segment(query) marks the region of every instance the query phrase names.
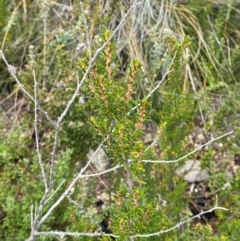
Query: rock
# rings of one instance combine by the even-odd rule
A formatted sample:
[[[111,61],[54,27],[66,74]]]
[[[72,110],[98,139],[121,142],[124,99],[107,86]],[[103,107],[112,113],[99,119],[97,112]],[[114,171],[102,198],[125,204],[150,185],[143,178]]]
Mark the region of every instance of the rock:
[[[92,158],[91,164],[93,164],[97,171],[100,172],[106,170],[107,167],[109,163],[108,158],[105,152],[101,147],[97,152],[97,153],[91,149],[89,151],[87,155],[87,158],[90,159]],[[95,155],[93,154],[95,153]]]
[[[200,166],[200,161],[196,160],[188,160],[183,167],[179,168],[176,172],[176,173],[179,177],[183,177],[184,179],[185,180],[191,183],[196,181],[199,182],[208,179],[209,175],[208,171],[204,169],[202,170]]]
[[[200,143],[204,141],[205,139],[205,135],[204,137],[203,133],[201,133],[197,135],[197,139]]]
[[[144,143],[147,144],[152,143],[154,139],[153,135],[151,133],[147,133],[144,137]]]

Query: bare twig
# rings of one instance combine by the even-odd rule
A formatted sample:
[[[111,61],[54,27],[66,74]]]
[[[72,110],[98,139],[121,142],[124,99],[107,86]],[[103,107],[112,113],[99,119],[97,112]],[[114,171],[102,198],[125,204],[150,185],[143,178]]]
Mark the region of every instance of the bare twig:
[[[88,174],[82,175],[78,178],[94,177],[97,177],[101,175],[115,171],[120,168],[124,167],[124,165],[117,165],[113,167],[103,171],[91,174]],[[132,160],[128,160],[128,163],[134,162]]]
[[[81,237],[79,236],[92,237],[101,237],[105,236],[117,238],[120,236],[112,234],[96,233],[83,233],[75,232],[71,232],[65,231],[67,232],[55,231],[45,231],[47,232],[41,231],[43,232],[36,232],[36,234],[37,236],[44,235],[61,236],[60,235],[64,236]]]
[[[234,132],[232,131],[229,132],[224,134],[202,145],[201,145],[197,148],[185,155],[175,160],[167,160],[169,161],[165,160],[142,160],[142,162],[149,163],[163,163],[167,164],[179,162],[179,161],[184,159],[191,155],[205,146],[206,146],[212,143],[213,142],[218,140],[224,137],[232,134]]]
[[[49,181],[49,189],[52,189],[54,185],[55,163],[55,161],[57,153],[58,142],[60,129],[60,126],[61,122],[59,117],[58,120],[55,126],[55,130],[54,141],[53,150],[51,154],[52,158],[51,156],[50,166]]]
[[[149,99],[153,94],[160,86],[166,78],[168,74],[172,72],[173,70],[174,69],[170,70],[173,63],[175,59],[177,52],[177,50],[174,54],[174,56],[169,66],[167,71],[166,72],[163,76],[161,80],[159,82],[150,92],[146,97],[146,99]],[[130,115],[132,111],[133,111],[139,107],[140,105],[139,103],[138,105],[132,108],[127,114],[128,115]]]
[[[54,189],[54,191],[46,201],[46,203],[55,195],[60,188],[66,181],[65,178],[59,185],[56,189],[55,191]]]
[[[34,98],[24,87],[17,77],[15,73],[15,72],[12,67],[8,62],[5,57],[5,56],[1,49],[0,52],[0,53],[3,60],[8,68],[8,70],[18,85],[18,86],[22,91],[25,94],[36,104],[40,111],[42,111],[46,117],[54,127],[55,123],[50,117],[47,113],[47,112],[44,111],[39,104]]]
[[[31,205],[31,226],[32,228],[34,217],[33,213],[34,209],[34,205]]]
[[[81,169],[80,174],[80,175],[84,175],[83,174],[88,167],[92,161],[93,159],[101,148],[102,148],[103,144],[103,141],[98,147],[89,160],[85,166]],[[106,139],[105,139],[106,141],[109,137],[109,134]]]
[[[45,207],[46,202],[49,192],[49,188],[48,191],[44,193],[43,197],[42,197],[38,208],[35,208],[36,214],[35,213],[33,223],[31,220],[31,232],[30,237],[25,241],[35,241],[36,237],[35,233],[39,230],[40,226],[40,225],[39,221],[42,215],[44,207]]]
[[[199,150],[203,147],[208,145],[215,141],[216,141],[224,137],[233,133],[233,131],[226,133],[202,145],[195,149],[191,152],[175,160],[168,160],[170,161],[164,160],[142,160],[142,162],[149,163],[161,163],[166,164],[175,163],[186,158]],[[103,171],[91,174],[87,174],[83,175],[83,173],[86,169],[85,166],[82,170],[81,168],[81,172],[78,177],[80,179],[88,177],[94,177],[101,176],[101,175],[115,171],[120,168],[124,167],[124,165],[117,165],[113,167]],[[94,157],[96,152],[98,151],[101,146],[102,145],[100,145],[93,155],[92,158],[88,161],[87,166],[91,163],[91,159]],[[128,162],[129,164],[133,162],[133,160],[129,159]]]
[[[158,231],[158,232],[146,234],[138,234],[130,236],[132,238],[146,238],[156,236],[158,236],[164,233],[167,233],[182,226],[182,225],[191,221],[194,219],[202,217],[200,216],[205,214],[213,212],[215,210],[219,210],[228,211],[228,209],[221,207],[216,206],[206,211],[203,211],[197,215],[194,216],[178,223],[174,226],[168,229]]]
[[[155,88],[148,94],[146,98],[149,99],[147,98],[151,97],[154,92],[158,89],[165,79],[167,75],[173,71],[174,71],[174,69],[170,70],[176,57],[177,51],[175,51],[174,55],[170,64],[167,71],[166,72]]]
[[[48,188],[47,181],[43,165],[42,160],[42,158],[39,145],[38,125],[38,114],[37,97],[37,83],[35,71],[33,68],[32,72],[34,80],[34,97],[35,101],[34,103],[35,105],[34,110],[34,114],[35,118],[34,123],[35,135],[36,149],[38,156],[39,165],[41,169],[43,181],[45,186],[45,192],[47,192]]]
[[[46,84],[47,72],[48,72],[47,69],[48,68],[47,63],[47,59],[46,61],[47,55],[47,14],[49,9],[48,5],[49,3],[45,0],[43,0],[41,4],[42,4],[41,10],[42,14],[43,28],[43,86],[44,88]]]
[[[62,194],[55,203],[51,206],[47,212],[41,219],[39,222],[39,225],[41,225],[49,216],[56,207],[62,202],[64,198],[68,196],[70,192],[80,178],[86,177],[88,175],[82,175],[83,173],[90,164],[99,149],[103,144],[103,142],[102,142],[97,149],[93,154],[89,161],[88,162],[85,166],[85,167],[81,169],[79,173],[70,184],[66,190]]]
[[[205,146],[206,146],[212,143],[213,142],[218,140],[224,137],[233,133],[233,131],[226,133],[204,144],[195,149],[191,152],[175,160],[168,160],[170,161],[164,160],[142,160],[142,162],[149,163],[161,163],[166,164],[175,163],[186,158],[192,154],[196,152]],[[123,165],[117,165],[113,167],[103,171],[91,174],[88,174],[82,175],[78,178],[95,177],[114,171],[115,171],[118,169],[123,167]],[[130,159],[129,158],[128,163],[132,163],[134,161]]]

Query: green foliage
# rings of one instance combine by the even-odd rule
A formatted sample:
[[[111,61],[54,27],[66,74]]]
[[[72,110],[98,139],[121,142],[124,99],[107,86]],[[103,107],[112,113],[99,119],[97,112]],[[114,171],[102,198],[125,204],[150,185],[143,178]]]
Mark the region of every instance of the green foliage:
[[[99,136],[106,139],[106,149],[109,157],[115,165],[117,163],[123,164],[126,174],[122,173],[121,175],[125,175],[127,180],[118,186],[113,186],[116,193],[114,197],[115,205],[111,207],[112,219],[112,226],[116,234],[120,235],[120,239],[124,240],[130,235],[137,233],[147,233],[159,231],[157,227],[169,228],[180,219],[178,216],[184,206],[186,205],[184,201],[177,200],[178,205],[174,204],[174,197],[183,195],[186,186],[177,179],[171,178],[175,169],[157,165],[152,166],[142,163],[142,159],[147,159],[154,155],[150,152],[145,152],[144,142],[140,141],[142,133],[141,128],[144,122],[148,120],[147,114],[149,110],[146,98],[135,102],[132,98],[136,92],[139,77],[141,81],[141,75],[137,75],[140,69],[139,63],[135,60],[127,71],[126,77],[120,80],[115,80],[114,75],[113,60],[114,46],[111,42],[106,48],[103,53],[96,62],[90,75],[88,82],[89,89],[92,93],[92,97],[89,102],[94,112],[90,118],[95,129]],[[182,80],[180,59],[182,58],[182,51],[189,43],[188,39],[179,43],[170,38],[169,45],[171,49],[172,59],[174,57],[173,74],[169,74],[167,82],[162,89],[163,100],[158,113],[162,131],[160,140],[162,152],[161,156],[168,159],[176,157],[182,154],[181,150],[184,143],[182,141],[189,131],[188,122],[191,118],[193,110],[189,105],[195,106],[193,100]],[[87,65],[85,61],[80,61],[80,66],[84,71]],[[184,124],[185,130],[177,128],[173,130],[173,126],[179,126]],[[132,160],[130,167],[126,164],[126,160]],[[170,235],[167,234],[162,237],[164,240]],[[167,202],[166,206],[162,206],[161,202]],[[109,34],[107,31],[104,36],[106,39]],[[132,181],[133,187],[128,182]],[[153,190],[149,193],[149,188]],[[164,210],[160,213],[159,209]]]
[[[173,71],[168,75],[168,81],[164,86],[162,95],[163,101],[162,101],[159,113],[160,121],[162,123],[166,123],[161,139],[161,144],[164,151],[164,157],[167,159],[173,159],[181,155],[181,151],[183,144],[184,139],[189,132],[190,128],[189,122],[192,118],[195,107],[192,95],[189,92],[189,83],[183,83],[184,76],[184,72],[182,70],[182,65],[183,51],[190,43],[188,37],[181,43],[177,43],[174,39],[170,39],[170,46],[171,52],[170,54],[173,59],[175,57],[172,67]]]
[[[28,222],[30,217],[29,208],[29,203],[33,202],[39,199],[42,195],[41,188],[41,184],[38,185],[39,190],[37,192],[35,184],[31,180],[39,181],[39,177],[36,172],[28,171],[32,163],[34,154],[29,152],[29,147],[34,143],[26,132],[27,125],[24,125],[20,127],[14,126],[12,131],[9,133],[7,138],[1,134],[0,145],[0,153],[1,167],[0,165],[1,179],[0,185],[1,193],[0,197],[1,205],[1,211],[3,218],[1,225],[1,240],[13,240],[24,239],[30,230],[30,227],[26,225]],[[1,123],[2,130],[7,131],[7,126]],[[16,235],[16,230],[19,230],[18,235]],[[29,183],[26,187],[25,183]],[[29,195],[33,193],[35,195]],[[21,137],[21,140],[18,138]]]

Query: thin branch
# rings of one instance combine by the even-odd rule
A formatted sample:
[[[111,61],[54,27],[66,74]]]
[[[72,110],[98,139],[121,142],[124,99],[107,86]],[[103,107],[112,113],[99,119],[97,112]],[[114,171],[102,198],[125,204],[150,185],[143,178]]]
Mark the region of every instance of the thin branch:
[[[175,51],[174,55],[170,64],[167,71],[166,72],[161,80],[162,81],[159,81],[158,85],[147,95],[146,99],[147,99],[152,96],[153,93],[158,89],[165,79],[167,75],[173,71],[174,71],[174,69],[170,70],[176,57],[177,51]]]
[[[206,146],[212,143],[213,142],[218,140],[224,137],[233,133],[233,131],[231,131],[229,132],[224,134],[204,144],[199,146],[199,147],[185,155],[175,160],[168,160],[170,161],[162,160],[142,160],[142,162],[149,163],[165,163],[167,164],[179,162],[179,161],[184,159],[196,152],[205,146]]]
[[[44,111],[39,104],[30,93],[26,90],[17,77],[14,70],[13,71],[13,66],[10,65],[6,59],[4,54],[1,49],[0,52],[0,53],[3,60],[8,68],[8,70],[11,75],[14,79],[18,85],[18,86],[22,91],[25,94],[38,106],[39,110],[43,112],[46,117],[54,127],[55,123],[50,117],[47,113],[47,112]]]
[[[45,192],[47,192],[48,188],[47,181],[43,165],[42,161],[42,157],[40,151],[39,143],[38,126],[37,121],[38,123],[38,114],[37,97],[37,83],[35,71],[33,68],[32,72],[34,80],[34,98],[35,100],[34,105],[35,103],[34,110],[34,114],[35,118],[34,123],[35,134],[36,150],[38,155],[38,159],[42,174],[43,181],[45,186]]]
[[[47,212],[41,219],[39,222],[39,226],[47,219],[55,208],[62,202],[64,198],[68,196],[71,191],[71,190],[75,185],[80,178],[87,176],[88,175],[82,175],[82,174],[86,169],[87,168],[86,166],[90,165],[91,162],[94,157],[99,149],[103,144],[103,141],[97,149],[96,151],[95,151],[90,159],[84,168],[83,167],[79,173],[70,184],[68,187],[62,194],[55,203],[51,206]]]
[[[52,189],[54,185],[54,181],[55,167],[55,161],[57,153],[58,142],[60,129],[60,125],[61,123],[59,121],[59,117],[58,120],[55,126],[55,130],[54,141],[53,150],[51,154],[52,158],[51,156],[50,166],[49,181],[49,189]]]
[[[156,236],[158,236],[164,233],[167,233],[173,230],[178,228],[184,224],[189,222],[193,220],[194,219],[202,217],[200,216],[202,215],[213,212],[215,210],[219,210],[228,211],[230,210],[222,207],[218,207],[216,206],[207,211],[203,211],[197,215],[194,216],[178,223],[174,226],[168,229],[162,230],[154,233],[144,234],[138,234],[130,236],[130,238],[146,238]]]
[[[174,54],[174,56],[168,68],[168,69],[162,78],[156,86],[156,87],[152,89],[148,95],[147,94],[146,99],[150,98],[153,94],[160,86],[166,78],[168,74],[172,72],[173,70],[174,72],[174,69],[170,70],[171,67],[173,63],[177,53],[177,50]],[[139,107],[140,105],[139,103],[138,105],[132,108],[127,114],[128,115],[130,115],[132,111],[133,111]]]
[[[192,154],[196,152],[203,147],[208,145],[215,141],[216,141],[224,137],[233,133],[233,131],[226,133],[225,134],[218,137],[200,146],[191,152],[175,160],[165,161],[167,160],[142,160],[142,162],[147,163],[164,163],[168,164],[171,163],[175,163],[186,158]],[[118,169],[123,167],[123,165],[117,165],[113,167],[103,171],[91,174],[81,175],[79,175],[79,178],[94,177],[96,177],[110,172],[115,171]],[[128,163],[132,163],[134,161],[130,159],[129,158]]]
[[[79,174],[81,174],[79,176],[83,174],[90,164],[95,156],[96,156],[97,152],[101,149],[99,148],[102,148],[104,141],[98,146],[98,147],[91,157],[87,163],[81,170]],[[104,140],[107,140],[109,138],[109,134],[106,139]]]
[[[49,3],[45,0],[43,0],[41,9],[42,15],[41,13],[43,24],[43,61],[43,86],[44,88],[46,84],[47,72],[48,72],[47,69],[48,68],[47,63],[47,59],[46,61],[47,55],[47,14],[49,9],[48,4]]]
[[[225,134],[218,137],[200,146],[191,152],[175,160],[169,160],[171,161],[163,160],[142,160],[142,162],[147,163],[164,163],[168,164],[171,163],[175,163],[186,158],[192,154],[196,152],[203,147],[208,145],[215,141],[216,141],[224,137],[233,133],[233,131],[226,133]],[[123,165],[117,165],[113,167],[103,171],[91,174],[81,175],[80,174],[79,178],[93,177],[96,177],[110,172],[115,171],[118,169],[123,167]],[[129,158],[128,163],[132,163],[134,161],[130,159]]]
[[[79,178],[83,179],[81,178],[91,177],[95,177],[111,172],[123,167],[125,166],[123,165],[117,165],[113,167],[103,171],[96,173],[90,174],[80,175]],[[133,160],[128,160],[128,164],[129,163],[133,162]]]
[[[46,201],[46,203],[56,194],[54,193],[58,193],[57,192],[60,188],[66,181],[65,178],[59,185],[56,189]]]
[[[41,231],[43,232],[36,232],[36,234],[37,236],[44,235],[61,236],[60,235],[64,236],[81,237],[79,236],[92,237],[103,237],[105,236],[110,237],[119,238],[119,236],[112,234],[96,233],[85,233],[73,232],[69,232],[53,231],[45,231],[47,232]]]
[[[35,212],[34,219],[34,220],[31,226],[31,232],[30,237],[26,240],[29,241],[34,241],[35,239],[35,233],[40,227],[39,219],[40,219],[43,212],[43,210],[45,206],[48,194],[49,194],[49,188],[48,191],[44,193],[43,197],[42,197],[38,208],[35,208],[36,214]]]
[[[31,205],[31,214],[30,212],[31,218],[31,226],[32,228],[34,218],[32,217],[34,217],[33,213],[34,209],[34,205]]]

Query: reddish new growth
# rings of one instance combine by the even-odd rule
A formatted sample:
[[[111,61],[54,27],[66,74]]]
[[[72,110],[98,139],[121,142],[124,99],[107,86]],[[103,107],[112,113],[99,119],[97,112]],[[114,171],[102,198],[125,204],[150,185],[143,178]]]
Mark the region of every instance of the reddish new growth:
[[[106,47],[105,51],[106,57],[106,69],[108,74],[108,78],[110,81],[112,74],[111,61],[112,57],[111,50],[111,43],[109,43]]]
[[[133,68],[129,77],[127,88],[127,91],[125,95],[126,97],[126,102],[127,104],[130,100],[132,96],[133,92],[133,88],[134,80],[136,76],[137,72],[137,69],[135,65],[134,68]]]
[[[146,100],[143,100],[140,106],[140,107],[139,113],[138,120],[135,124],[135,131],[138,131],[142,129],[144,120],[146,113]]]

